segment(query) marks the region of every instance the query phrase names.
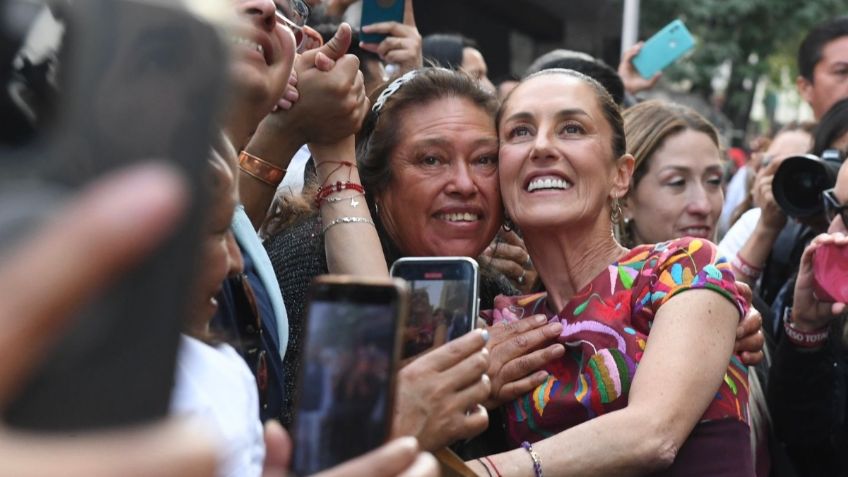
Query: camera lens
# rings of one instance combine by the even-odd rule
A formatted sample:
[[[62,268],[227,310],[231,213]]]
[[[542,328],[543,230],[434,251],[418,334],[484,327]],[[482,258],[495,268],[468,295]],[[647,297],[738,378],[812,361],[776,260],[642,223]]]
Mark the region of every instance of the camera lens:
[[[836,161],[824,161],[813,155],[807,155],[789,157],[782,163],[775,174],[773,182],[773,191],[776,202],[787,215],[796,218],[809,218],[823,213],[823,207],[821,197],[823,191],[834,186],[839,168],[841,164]]]

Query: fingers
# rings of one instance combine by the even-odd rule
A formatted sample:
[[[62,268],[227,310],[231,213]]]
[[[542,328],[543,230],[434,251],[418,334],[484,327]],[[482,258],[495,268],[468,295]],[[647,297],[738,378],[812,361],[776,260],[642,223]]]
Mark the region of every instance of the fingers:
[[[489,379],[484,373],[489,369],[489,351],[484,347],[480,352],[473,354],[453,367],[444,372],[442,379],[449,383],[449,389],[453,391],[459,391],[478,383],[484,378]]]
[[[113,174],[91,185],[21,248],[6,253],[0,273],[0,318],[5,324],[0,330],[0,349],[17,359],[3,360],[0,366],[0,399],[5,398],[12,385],[22,381],[22,377],[70,314],[89,299],[119,273],[138,261],[163,239],[183,212],[186,196],[183,181],[171,167],[160,163],[150,163]]]
[[[622,64],[630,63],[632,59],[636,56],[643,46],[644,42],[639,42],[626,49],[622,56],[622,61],[621,59]]]
[[[403,22],[404,25],[415,27],[416,26],[414,14],[413,0],[405,0]]]
[[[325,44],[318,49],[318,52],[323,54],[333,60],[338,60],[344,56],[349,50],[352,38],[352,31],[350,26],[346,23],[342,23],[339,27],[334,36]]]
[[[475,436],[485,431],[489,423],[488,413],[485,407],[478,404],[470,414],[465,415],[462,419],[462,429],[456,437],[458,439],[467,439]],[[482,402],[487,396],[485,396],[477,401]]]
[[[740,353],[740,360],[744,365],[749,366],[755,366],[762,362],[764,358],[764,353],[761,351],[756,353],[748,352],[744,352]]]
[[[432,454],[426,453],[419,453],[412,465],[397,477],[437,477],[440,475],[440,471],[438,462]]]
[[[546,316],[539,314],[512,322],[503,322],[488,328],[490,333],[490,340],[486,346],[491,350],[504,341],[518,335],[545,325],[548,321]]]
[[[515,261],[496,257],[492,257],[490,265],[511,279],[516,280],[524,274],[525,270],[522,265],[518,265]]]
[[[558,322],[552,322],[542,327],[533,329],[520,334],[515,335],[509,339],[504,341],[492,350],[492,366],[497,366],[500,364],[504,364],[520,356],[523,356],[558,337],[563,328],[562,324]]]
[[[740,281],[736,281],[735,283],[739,293],[744,299],[750,306],[753,297],[752,290],[748,284]]]
[[[761,330],[757,330],[756,332],[749,334],[737,339],[734,348],[735,353],[757,353],[762,352],[765,342],[764,336]]]
[[[453,367],[473,354],[482,350],[488,340],[488,330],[475,330],[445,344],[417,359],[416,361],[422,361],[420,365],[426,365],[437,371],[443,371]]]
[[[518,357],[507,362],[502,368],[498,377],[501,383],[508,383],[518,381],[532,375],[538,378],[543,375],[548,375],[545,371],[539,371],[548,363],[554,360],[562,357],[565,353],[565,347],[561,344],[554,344],[543,349],[524,355]]]
[[[418,455],[418,441],[413,437],[403,437],[394,440],[369,453],[326,471],[316,475],[315,477],[393,477],[408,469],[416,462]]]
[[[496,398],[498,404],[514,400],[532,391],[546,381],[549,375],[546,371],[539,371],[531,375],[515,381],[509,382],[501,387]]]
[[[76,436],[72,439],[65,438],[9,436],[0,437],[0,476],[35,477],[59,475],[69,477],[210,477],[215,475],[218,449],[211,443],[208,433],[182,422],[173,421],[142,429],[89,436]]]
[[[290,463],[292,446],[290,438],[281,425],[276,420],[270,420],[265,424],[264,431],[264,437],[266,452],[263,470],[262,477],[286,477]]]
[[[501,232],[500,236],[507,244],[518,247],[523,248],[526,252],[526,247],[522,238],[514,231],[510,231],[506,232]]]

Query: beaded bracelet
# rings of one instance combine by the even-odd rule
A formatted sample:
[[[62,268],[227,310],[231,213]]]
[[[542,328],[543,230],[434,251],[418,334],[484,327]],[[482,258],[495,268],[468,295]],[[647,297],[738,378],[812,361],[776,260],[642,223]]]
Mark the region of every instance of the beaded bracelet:
[[[532,446],[528,441],[524,441],[521,445],[529,454],[533,462],[534,471],[535,477],[543,477],[543,474],[541,466],[541,461],[538,455],[535,451]]]
[[[363,217],[340,217],[328,223],[323,229],[322,232],[325,233],[332,227],[336,225],[343,224],[362,223],[369,224],[375,227],[375,223],[371,219]]]
[[[339,181],[335,183],[321,186],[316,193],[316,199],[315,197],[316,206],[320,208],[321,204],[326,198],[334,193],[340,192],[344,190],[354,190],[364,195],[364,189],[362,185],[348,181],[343,182]]]
[[[829,327],[825,327],[819,331],[807,332],[797,329],[791,319],[792,308],[790,307],[785,309],[784,318],[784,330],[789,341],[796,347],[811,349],[820,347],[828,338],[829,334]]]

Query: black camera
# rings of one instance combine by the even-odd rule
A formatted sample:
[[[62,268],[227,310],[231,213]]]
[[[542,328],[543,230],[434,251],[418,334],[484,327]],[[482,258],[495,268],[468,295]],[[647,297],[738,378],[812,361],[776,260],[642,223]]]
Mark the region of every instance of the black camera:
[[[782,162],[775,173],[772,186],[775,199],[785,214],[796,219],[812,218],[823,213],[823,205],[821,194],[824,190],[834,187],[839,169],[843,161],[840,151],[835,149],[828,149],[822,153],[821,158],[810,154],[789,157]]]

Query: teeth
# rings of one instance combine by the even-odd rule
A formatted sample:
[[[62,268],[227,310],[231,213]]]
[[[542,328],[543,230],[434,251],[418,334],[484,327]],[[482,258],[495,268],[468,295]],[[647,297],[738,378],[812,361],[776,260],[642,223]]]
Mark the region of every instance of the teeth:
[[[264,48],[259,44],[255,42],[242,37],[231,37],[233,44],[242,45],[254,49],[260,53],[264,55]]]
[[[478,214],[466,213],[450,213],[448,214],[440,214],[438,217],[439,219],[451,222],[471,222],[479,220]]]
[[[541,178],[535,179],[528,184],[527,191],[531,192],[542,189],[558,189],[563,190],[571,188],[571,183],[562,179],[546,177],[548,178]]]

